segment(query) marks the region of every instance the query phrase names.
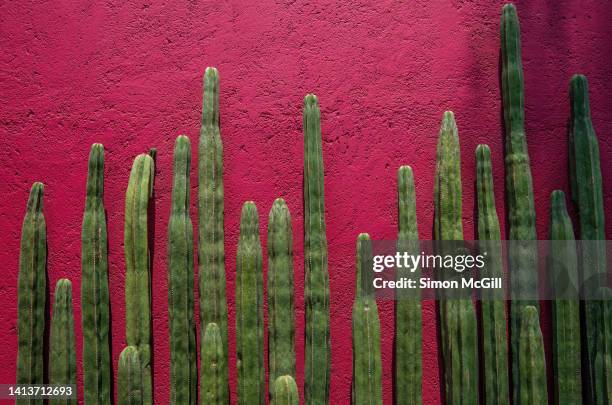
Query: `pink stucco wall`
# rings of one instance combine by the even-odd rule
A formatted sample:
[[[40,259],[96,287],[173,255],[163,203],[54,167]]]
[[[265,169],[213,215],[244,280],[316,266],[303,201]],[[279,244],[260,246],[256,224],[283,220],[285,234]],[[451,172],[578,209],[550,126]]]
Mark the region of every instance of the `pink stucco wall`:
[[[369,232],[374,239],[394,238],[396,231],[395,176],[400,164],[411,164],[415,170],[421,238],[431,238],[436,139],[443,110],[455,111],[461,137],[465,238],[474,237],[474,149],[481,142],[492,146],[498,210],[504,212],[501,113],[499,82],[499,1],[274,1],[120,1],[38,0],[25,2],[0,2],[0,268],[0,383],[14,383],[17,340],[16,292],[20,227],[30,184],[37,179],[44,182],[49,255],[48,266],[50,289],[61,276],[73,279],[78,355],[81,359],[80,290],[80,233],[89,145],[101,141],[106,147],[106,205],[108,216],[113,364],[124,346],[124,301],[123,216],[124,194],[133,157],[153,146],[158,148],[153,279],[153,309],[156,403],[167,403],[169,375],[166,278],[166,230],[170,207],[172,146],[177,135],[187,134],[195,145],[198,136],[201,99],[201,76],[206,65],[217,66],[221,76],[221,108],[225,174],[226,246],[230,321],[230,365],[234,365],[234,270],[240,206],[252,198],[259,206],[263,244],[268,212],[275,197],[284,197],[293,213],[296,266],[298,385],[302,384],[303,348],[302,177],[302,98],[308,91],[318,94],[321,103],[331,286],[332,354],[331,404],[349,403],[351,372],[351,313],[355,239],[359,232]],[[517,2],[522,28],[526,94],[526,127],[533,171],[539,237],[545,238],[550,191],[557,188],[567,190],[567,156],[568,80],[574,72],[584,72],[590,80],[593,120],[600,139],[606,205],[612,205],[612,81],[612,12],[606,0],[557,1],[533,0]],[[433,303],[424,304],[424,403],[440,402]],[[384,403],[392,403],[392,302],[381,303]],[[196,171],[192,171],[192,217],[196,219]],[[231,382],[235,387],[236,371],[231,367]],[[612,236],[612,219],[607,226],[608,237]],[[551,336],[544,316],[546,339]]]

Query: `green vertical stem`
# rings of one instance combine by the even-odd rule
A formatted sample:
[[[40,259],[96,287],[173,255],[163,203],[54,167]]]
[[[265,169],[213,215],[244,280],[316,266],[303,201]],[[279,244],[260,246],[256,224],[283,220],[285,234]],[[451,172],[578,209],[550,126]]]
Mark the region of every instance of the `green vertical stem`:
[[[223,405],[227,388],[225,376],[221,376],[221,371],[227,369],[223,362],[225,361],[223,348],[223,344],[218,325],[214,323],[206,325],[204,338],[202,342],[202,348],[204,356],[201,362],[202,366],[201,373],[201,394],[200,403],[208,405]]]
[[[295,381],[292,376],[287,375],[281,376],[276,379],[273,384],[273,399],[271,403],[274,405],[299,405],[299,397],[297,385]]]
[[[539,323],[538,311],[536,307],[531,305],[523,307],[519,335],[521,340],[519,360],[520,376],[518,395],[515,403],[523,405],[540,405],[547,404],[548,400],[545,357],[544,352],[544,345]]]
[[[117,401],[118,405],[139,405],[143,404],[143,392],[142,369],[140,358],[140,352],[136,347],[128,346],[122,352],[119,359],[117,378]]]
[[[51,318],[49,369],[49,383],[55,385],[71,385],[76,390],[76,356],[74,326],[73,310],[72,303],[72,291],[71,282],[66,279],[60,279],[56,285],[52,320]],[[72,399],[66,399],[54,398],[49,400],[50,405],[69,404],[77,404],[76,393]]]

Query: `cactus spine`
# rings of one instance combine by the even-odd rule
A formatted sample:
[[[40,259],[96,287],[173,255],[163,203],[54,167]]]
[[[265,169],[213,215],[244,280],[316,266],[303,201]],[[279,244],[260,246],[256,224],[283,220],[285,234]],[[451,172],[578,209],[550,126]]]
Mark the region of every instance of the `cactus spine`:
[[[418,298],[398,297],[395,303],[395,387],[394,397],[397,405],[413,405],[422,403],[422,325],[421,302]],[[410,253],[418,253],[418,232],[416,210],[416,202],[414,180],[412,169],[408,166],[402,166],[398,171],[398,251],[416,250]],[[398,273],[397,278],[402,277]],[[396,269],[397,273],[401,269]]]
[[[542,335],[539,323],[538,311],[536,307],[531,305],[523,307],[519,336],[523,343],[519,346],[521,351],[519,355],[520,378],[518,396],[516,402],[522,405],[540,405],[548,403],[544,348]]]
[[[27,204],[26,212],[22,227],[20,250],[18,290],[18,335],[17,384],[43,384],[43,340],[45,324],[46,260],[47,253],[46,246],[46,226],[43,211],[43,183],[36,182],[32,185]],[[16,400],[17,404],[36,403],[43,404],[42,400],[24,400]]]
[[[53,310],[53,316],[51,321],[50,342],[50,354],[49,383],[55,385],[72,385],[74,391],[76,388],[76,357],[73,313],[72,302],[72,291],[71,282],[66,279],[60,279],[56,285],[55,296]],[[72,399],[50,399],[50,404],[77,404],[76,391]]]
[[[274,382],[279,377],[284,375],[295,376],[295,355],[294,348],[295,336],[293,286],[293,250],[291,217],[287,206],[283,198],[278,198],[274,202],[269,214],[267,247],[268,253],[268,351],[269,381]],[[270,384],[269,390],[271,398],[274,391],[274,384]]]
[[[281,376],[276,379],[273,385],[273,397],[272,405],[299,405],[299,397],[297,385],[293,377],[289,375],[284,375],[286,376]]]
[[[202,361],[201,378],[201,403],[209,405],[220,405],[224,404],[224,394],[227,387],[225,378],[221,374],[221,370],[225,370],[226,366],[223,364],[224,359],[223,343],[218,325],[214,323],[206,325],[204,339],[202,343],[204,357]]]
[[[506,193],[509,215],[509,239],[519,241],[536,241],[535,214],[532,179],[524,127],[524,89],[520,41],[520,28],[516,10],[513,4],[506,4],[503,8],[501,20],[502,80],[502,92],[505,132]],[[510,244],[509,257],[511,292],[519,292],[536,297],[537,292],[537,253],[531,242],[515,242]],[[518,338],[522,308],[527,305],[539,305],[536,300],[513,301],[510,307],[510,330],[513,395],[517,395],[519,380],[518,357],[521,343]]]
[[[221,394],[223,403],[229,403],[227,327],[227,313],[224,246],[224,197],[223,174],[223,149],[219,124],[219,77],[217,69],[208,66],[205,71],[203,82],[203,95],[202,116],[199,143],[198,174],[199,178],[198,193],[198,239],[198,265],[200,301],[200,338],[204,338],[205,328],[208,323],[216,323],[219,327],[223,344],[224,361],[219,372],[225,388]],[[201,347],[201,359],[205,348]]]
[[[254,203],[249,201],[244,204],[242,208],[239,239],[237,253],[236,290],[236,334],[239,404],[244,405],[265,404],[264,335],[263,304],[263,285],[262,252],[259,234],[259,225],[257,209]]]
[[[109,312],[107,237],[106,217],[103,200],[104,178],[104,146],[96,143],[92,145],[89,157],[85,209],[82,224],[82,262],[81,295],[83,343],[83,371],[84,399],[86,404],[110,404],[110,393],[111,379],[109,329],[110,325]]]
[[[118,405],[141,405],[143,402],[143,392],[142,369],[139,351],[136,347],[129,346],[124,349],[120,355],[119,361],[117,378],[118,384],[118,391],[117,395],[118,401]]]
[[[583,288],[585,292],[595,290],[606,283],[605,226],[602,185],[598,140],[591,121],[587,78],[582,75],[574,75],[570,84],[570,93],[571,111],[569,144],[570,166],[570,181],[572,188],[572,196],[578,207],[580,227],[580,238],[590,242],[583,243],[582,268]],[[602,322],[606,322],[599,315],[603,314],[605,303],[598,300],[589,300],[584,302],[586,337],[584,352],[588,368],[589,384],[585,387],[588,400],[596,404],[609,404],[612,399],[605,391],[598,391],[597,387],[602,387],[596,382],[607,379],[612,371],[605,363],[606,338],[601,329]],[[603,353],[599,357],[600,361],[595,361],[599,352]]]
[[[482,320],[481,325],[483,343],[484,397],[486,404],[509,404],[509,385],[506,325],[504,301],[499,297],[488,296],[481,303]],[[499,221],[496,210],[490,149],[487,145],[478,145],[476,151],[477,179],[478,235],[483,251],[487,253],[486,277],[503,277],[503,266],[500,241],[501,237]],[[484,290],[482,294],[486,294],[488,290]]]
[[[356,269],[356,294],[352,316],[353,348],[353,387],[352,404],[357,405],[382,405],[382,394],[380,338],[380,324],[377,305],[375,299],[371,279],[372,272],[371,267],[371,242],[368,234],[360,234],[357,240]]]
[[[551,246],[549,261],[549,277],[552,288],[553,298],[551,302],[552,309],[553,349],[553,362],[554,396],[556,404],[582,403],[581,381],[580,334],[580,317],[579,302],[577,294],[574,298],[568,297],[561,291],[564,286],[558,284],[565,283],[575,289],[578,285],[577,262],[576,246],[572,224],[566,209],[565,194],[559,190],[554,190],[551,195],[550,234]]]
[[[196,343],[194,317],[194,285],[193,272],[194,268],[193,251],[193,228],[189,212],[190,200],[190,182],[191,150],[189,138],[185,136],[179,136],[176,141],[174,151],[174,167],[172,201],[172,205],[168,229],[168,296],[171,360],[171,404],[195,404],[197,397]]]
[[[126,195],[124,241],[126,264],[125,287],[126,317],[126,341],[129,346],[134,346],[138,351],[140,368],[142,368],[142,400],[144,404],[152,404],[151,357],[150,345],[151,341],[150,254],[149,250],[148,211],[150,198],[153,190],[154,166],[152,157],[147,154],[141,154],[136,157],[132,167]]]
[[[446,400],[452,404],[475,404],[478,399],[478,375],[477,371],[478,360],[477,356],[476,315],[470,299],[447,299],[442,296],[439,302],[441,342],[444,370],[444,380]],[[437,149],[437,161],[434,203],[435,207],[434,226],[434,236],[437,241],[459,241],[463,239],[460,162],[460,154],[458,132],[453,113],[447,110],[444,114],[441,126]]]
[[[325,227],[324,182],[319,104],[316,96],[308,93],[304,100],[303,124],[304,134],[304,226],[305,288],[305,399],[307,405],[320,405],[329,403],[329,385],[331,366],[331,354],[329,324],[329,280],[327,254],[327,243]]]

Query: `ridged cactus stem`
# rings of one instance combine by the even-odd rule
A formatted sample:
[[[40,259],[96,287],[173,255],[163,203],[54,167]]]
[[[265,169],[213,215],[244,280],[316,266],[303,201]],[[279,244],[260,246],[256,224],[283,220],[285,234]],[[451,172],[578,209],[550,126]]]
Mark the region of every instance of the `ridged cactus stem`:
[[[221,371],[227,368],[223,363],[225,360],[224,356],[223,343],[218,325],[214,323],[206,325],[204,339],[202,343],[204,358],[202,359],[201,380],[201,396],[200,403],[208,405],[225,405],[225,392],[227,390],[226,377],[221,375]]]
[[[120,355],[117,376],[117,382],[118,386],[117,395],[118,405],[139,405],[143,404],[143,392],[142,369],[139,351],[136,347],[129,346],[124,349]]]
[[[483,290],[483,299],[481,303],[481,310],[482,318],[481,323],[483,355],[484,395],[484,404],[510,404],[507,341],[505,311],[503,297],[496,297],[492,294],[488,294],[489,290]],[[496,209],[490,148],[486,145],[478,145],[476,152],[477,178],[478,234],[482,251],[486,253],[486,274],[481,274],[481,277],[503,278],[503,269],[500,226]]]
[[[82,224],[82,255],[81,298],[83,342],[83,371],[84,401],[89,405],[110,405],[111,379],[109,330],[110,326],[108,272],[107,234],[106,217],[103,198],[104,182],[104,146],[96,143],[92,145],[89,157],[85,207]]]
[[[477,334],[476,314],[470,299],[448,299],[443,295],[439,299],[440,327],[445,393],[447,404],[475,404],[478,399],[478,373]],[[460,154],[458,132],[453,113],[447,110],[444,114],[441,126],[437,149],[437,159],[434,204],[435,211],[434,220],[434,236],[437,241],[463,241]],[[441,270],[436,273],[441,276],[445,270]]]
[[[307,405],[324,405],[329,403],[329,386],[331,367],[331,355],[329,313],[329,282],[324,197],[324,175],[319,105],[316,95],[308,94],[304,100],[303,122],[304,140],[304,245],[305,271],[305,400]]]
[[[353,405],[382,405],[382,372],[380,344],[380,323],[378,310],[371,281],[372,277],[371,260],[371,242],[368,234],[360,234],[357,240],[356,267],[356,294],[352,316],[353,352],[353,390],[352,401]]]
[[[76,390],[76,356],[74,326],[72,299],[72,289],[71,282],[66,279],[60,279],[56,285],[53,309],[53,315],[51,320],[50,343],[49,383],[55,385],[72,385],[75,392]],[[72,399],[64,399],[54,398],[49,401],[50,405],[61,404],[77,404],[76,391]]]
[[[168,300],[171,358],[171,404],[195,404],[197,399],[197,389],[196,342],[194,316],[194,269],[193,246],[193,227],[189,212],[190,202],[190,182],[191,150],[189,138],[185,136],[179,136],[176,141],[174,151],[174,165],[172,199],[172,205],[168,229]]]
[[[43,183],[36,182],[32,185],[22,227],[19,264],[18,297],[18,351],[16,384],[43,384],[43,342],[45,326],[46,273],[47,244],[45,219],[42,211],[43,207]],[[42,404],[43,400],[36,400],[18,399],[16,404]]]
[[[297,385],[293,377],[289,375],[284,375],[286,376],[281,376],[276,379],[273,385],[273,399],[271,403],[273,405],[299,405],[299,397]]]
[[[153,191],[154,165],[152,157],[147,154],[141,154],[136,157],[133,164],[126,194],[124,240],[124,245],[126,264],[125,287],[126,315],[126,339],[129,346],[133,346],[139,351],[139,363],[142,370],[142,400],[145,405],[152,404],[151,355],[151,307],[150,262],[148,218],[149,201]]]
[[[229,403],[229,392],[227,362],[228,358],[227,315],[224,238],[224,196],[223,173],[223,148],[219,124],[219,76],[216,68],[207,67],[203,79],[203,93],[202,114],[198,153],[198,219],[198,270],[199,278],[200,338],[204,339],[205,327],[210,323],[216,323],[219,327],[223,344],[224,368],[220,370],[220,375],[226,388],[222,393],[222,403]],[[201,359],[205,348],[201,347]]]
[[[266,396],[265,387],[264,352],[263,286],[262,253],[259,232],[259,225],[257,208],[253,202],[246,202],[243,206],[241,215],[240,232],[237,252],[236,285],[236,337],[238,380],[238,403],[242,405],[264,405]]]
[[[518,398],[515,402],[522,405],[540,405],[548,403],[547,389],[546,370],[543,339],[539,323],[538,311],[536,307],[531,305],[523,307],[519,336],[522,342],[520,347],[521,351],[519,355],[520,378],[518,394]]]
[[[269,214],[267,242],[268,257],[268,353],[269,381],[274,382],[279,377],[285,375],[295,376],[295,351],[294,300],[293,275],[293,250],[291,216],[288,208],[283,198],[278,198],[274,202]],[[274,391],[274,384],[270,384],[269,390],[271,398]]]
[[[581,376],[580,305],[577,292],[578,282],[576,245],[571,221],[566,208],[565,195],[561,190],[556,190],[551,193],[550,236],[549,277],[553,294],[551,304],[552,308],[553,352],[553,372],[555,404],[577,404],[582,402]],[[566,296],[566,286],[576,291],[573,298]]]
[[[418,297],[404,297],[398,296],[395,302],[395,371],[394,394],[396,405],[419,405],[422,401],[422,323],[421,302]],[[408,251],[413,254],[419,254],[415,188],[413,172],[410,166],[402,166],[398,171],[398,251]],[[404,275],[398,273],[403,269],[396,269],[396,278],[398,279]]]

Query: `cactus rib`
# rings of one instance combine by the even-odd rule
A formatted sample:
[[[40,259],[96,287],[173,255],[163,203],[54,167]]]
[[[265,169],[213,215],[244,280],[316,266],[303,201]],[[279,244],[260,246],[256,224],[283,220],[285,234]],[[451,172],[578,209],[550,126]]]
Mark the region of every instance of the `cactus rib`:
[[[53,316],[51,320],[50,343],[50,348],[49,383],[55,385],[71,385],[76,390],[76,355],[75,346],[74,323],[72,301],[72,289],[71,282],[66,279],[61,279],[56,283],[55,296],[53,310]],[[62,404],[77,404],[76,393],[71,399],[51,398],[49,402],[51,405]]]
[[[221,375],[221,371],[227,369],[223,362],[225,361],[223,348],[223,344],[218,325],[214,323],[209,323],[205,329],[204,339],[202,343],[204,358],[202,359],[201,380],[201,396],[200,403],[208,405],[224,405],[225,392],[227,388],[226,379]]]
[[[139,405],[143,404],[143,393],[142,368],[140,360],[140,352],[136,347],[128,346],[120,354],[117,377],[118,385],[117,401],[118,405]]]
[[[286,375],[278,377],[274,382],[273,387],[273,405],[299,405],[299,400],[298,389],[295,381],[292,376]]]
[[[519,355],[520,380],[518,394],[516,402],[522,405],[539,405],[547,403],[547,385],[546,374],[543,339],[539,323],[538,311],[535,306],[529,305],[523,307],[522,312],[520,330],[519,335],[522,342],[520,346],[521,351]]]

